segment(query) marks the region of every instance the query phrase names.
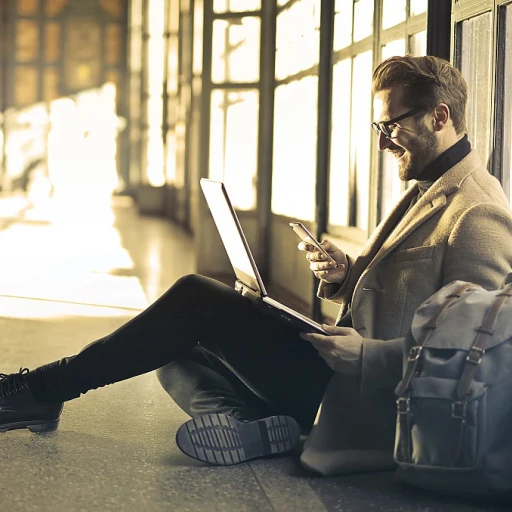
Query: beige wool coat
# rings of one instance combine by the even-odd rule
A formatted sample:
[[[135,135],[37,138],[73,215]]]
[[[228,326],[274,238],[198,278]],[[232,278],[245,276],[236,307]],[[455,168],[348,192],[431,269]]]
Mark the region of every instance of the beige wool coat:
[[[362,374],[356,378],[336,373],[327,389],[313,429],[305,445],[301,460],[305,466],[323,474],[331,474],[349,471],[389,469],[394,465],[392,457],[396,416],[394,389],[402,375],[403,342],[418,306],[443,286],[455,280],[469,281],[490,289],[499,288],[512,268],[512,213],[507,199],[499,182],[483,166],[476,151],[472,151],[437,180],[408,212],[411,201],[418,191],[417,185],[412,186],[374,232],[357,259],[349,258],[349,271],[342,286],[323,283],[319,289],[319,297],[340,303],[339,321],[351,306],[353,328],[363,337]]]

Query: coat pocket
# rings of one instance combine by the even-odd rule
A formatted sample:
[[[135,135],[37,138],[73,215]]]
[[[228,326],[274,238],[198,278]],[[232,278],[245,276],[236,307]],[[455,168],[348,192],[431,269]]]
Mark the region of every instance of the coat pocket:
[[[403,417],[398,413],[395,447],[395,461],[406,467],[411,464],[421,466],[470,469],[478,467],[483,451],[483,444],[487,414],[487,389],[484,383],[473,381],[470,398],[464,403],[456,402],[455,395],[458,380],[429,377],[419,377],[412,380],[412,390],[409,398],[408,429],[403,428]],[[406,461],[398,447],[405,442],[410,448],[410,457]],[[409,440],[404,440],[401,436],[409,436]]]
[[[411,261],[425,259],[430,259],[434,253],[435,245],[430,245],[426,246],[423,246],[405,249],[400,251],[396,252],[394,256],[394,261],[398,263],[399,262]]]

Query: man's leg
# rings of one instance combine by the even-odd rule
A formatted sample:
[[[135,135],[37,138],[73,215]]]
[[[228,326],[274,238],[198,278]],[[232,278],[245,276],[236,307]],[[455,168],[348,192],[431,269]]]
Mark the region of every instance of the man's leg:
[[[253,420],[279,414],[277,408],[259,398],[230,370],[215,356],[209,353],[199,345],[191,350],[187,355],[168,364],[156,370],[156,375],[162,386],[178,406],[193,418],[207,414],[226,414],[239,420]]]
[[[300,425],[302,432],[308,433],[313,423],[326,386],[332,374],[331,370],[315,351],[311,351],[307,360],[294,360],[294,354],[287,360],[280,357],[261,357],[265,350],[272,355],[272,350],[261,339],[257,349],[241,340],[239,354],[232,350],[226,361],[199,346],[185,356],[157,370],[157,377],[164,388],[178,405],[193,418],[200,415],[215,413],[223,413],[242,420],[249,420],[279,414],[292,416]],[[293,345],[291,350],[298,350]]]
[[[257,354],[256,359],[242,355],[242,365],[252,367],[254,372],[260,362],[272,360],[273,367],[290,364],[307,368],[307,359],[311,358],[312,353],[318,358],[316,352],[289,327],[258,312],[250,303],[231,288],[215,281],[201,276],[186,276],[178,281],[169,291],[145,311],[110,335],[87,346],[77,355],[43,366],[26,375],[12,375],[0,381],[0,402],[4,409],[0,414],[0,429],[23,428],[33,421],[29,416],[36,410],[40,424],[31,423],[35,430],[44,421],[50,422],[48,410],[41,413],[42,403],[55,403],[53,414],[57,423],[60,410],[56,413],[59,402],[72,399],[90,390],[153,370],[187,354],[200,341],[209,351],[220,353],[229,364],[230,354],[240,354],[240,347],[256,345],[264,339],[267,349]],[[261,389],[263,396],[269,389]],[[285,381],[285,387],[291,385]]]

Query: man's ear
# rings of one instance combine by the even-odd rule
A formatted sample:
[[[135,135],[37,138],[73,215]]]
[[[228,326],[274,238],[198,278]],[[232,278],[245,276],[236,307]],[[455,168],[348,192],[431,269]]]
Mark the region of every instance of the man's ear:
[[[450,119],[450,109],[446,104],[442,103],[436,106],[434,110],[433,127],[435,131],[441,131],[447,124]]]

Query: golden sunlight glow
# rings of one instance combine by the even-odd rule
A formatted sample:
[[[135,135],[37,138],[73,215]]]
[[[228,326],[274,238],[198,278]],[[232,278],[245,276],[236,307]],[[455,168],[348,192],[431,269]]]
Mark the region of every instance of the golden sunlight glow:
[[[165,184],[164,161],[164,146],[162,138],[163,106],[164,60],[165,50],[164,23],[165,9],[163,0],[149,0],[148,11],[148,31],[151,35],[148,40],[147,47],[148,66],[147,89],[148,94],[147,107],[147,116],[149,128],[147,132],[147,148],[146,152],[147,158],[147,180],[151,186],[161,186]]]
[[[316,162],[317,98],[318,80],[317,76],[309,76],[297,81],[277,87],[275,94],[274,139],[272,189],[272,212],[279,215],[284,215],[304,220],[313,220],[315,213]]]
[[[116,162],[117,154],[116,138],[123,122],[116,115],[116,90],[114,84],[106,84],[100,88],[79,93],[72,98],[62,98],[52,102],[48,108],[37,105],[23,111],[10,113],[8,159],[15,162],[17,155],[22,154],[20,141],[38,141],[47,135],[47,144],[33,153],[47,163],[46,174],[32,176],[26,194],[15,194],[0,198],[0,219],[8,217],[9,221],[0,232],[0,268],[4,269],[0,283],[0,316],[22,318],[56,318],[64,315],[105,316],[131,316],[146,307],[148,302],[139,278],[135,275],[134,263],[115,226],[112,205],[112,193],[118,183]],[[37,146],[32,142],[27,150]]]

